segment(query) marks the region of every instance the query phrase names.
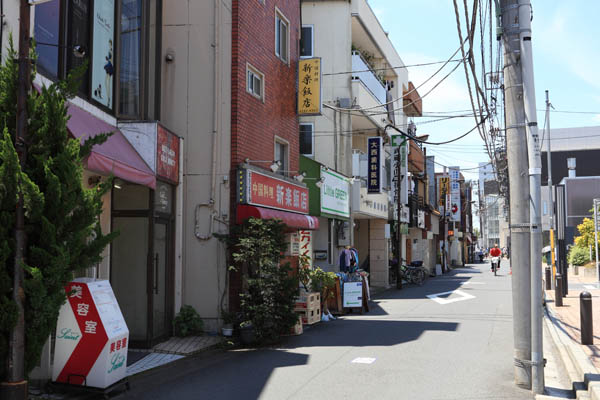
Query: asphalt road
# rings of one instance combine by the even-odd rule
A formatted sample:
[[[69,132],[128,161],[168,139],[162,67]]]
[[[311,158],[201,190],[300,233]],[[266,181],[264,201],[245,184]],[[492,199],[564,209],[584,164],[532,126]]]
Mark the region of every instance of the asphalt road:
[[[371,313],[363,315],[352,314],[331,322],[322,322],[306,330],[303,335],[286,338],[280,346],[253,350],[220,351],[189,358],[133,379],[131,391],[118,398],[145,399],[443,399],[532,399],[531,392],[516,387],[513,381],[511,279],[506,261],[496,277],[490,272],[489,264],[477,264],[454,270],[444,276],[428,279],[422,287],[405,286],[403,290],[388,290],[372,301]],[[433,299],[426,295],[441,294]]]

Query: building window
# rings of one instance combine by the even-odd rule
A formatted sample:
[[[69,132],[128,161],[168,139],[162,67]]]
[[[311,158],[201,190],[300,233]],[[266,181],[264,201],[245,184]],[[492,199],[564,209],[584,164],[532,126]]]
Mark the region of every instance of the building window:
[[[59,54],[60,8],[60,0],[53,0],[51,2],[40,4],[35,7],[34,36],[37,43],[35,50],[37,54],[37,68],[48,77],[52,79],[58,79],[59,75]]]
[[[254,68],[247,64],[247,91],[251,94],[260,99],[264,101],[264,75]]]
[[[79,94],[82,98],[92,100],[98,105],[116,113],[121,117],[136,119],[158,119],[160,91],[160,60],[161,0],[78,0],[74,1],[53,0],[36,6],[34,25],[34,35],[37,42],[38,69],[44,76],[53,80],[65,79],[69,71],[87,62],[88,69],[82,77]],[[85,56],[75,52],[77,46],[85,50]]]
[[[142,45],[141,41],[142,35],[142,0],[122,0],[119,37],[120,41],[119,76],[119,114],[125,116],[134,117],[138,116],[140,112],[141,67]]]
[[[89,53],[90,35],[90,0],[85,0],[69,3],[69,7],[64,6],[65,2],[60,0],[54,0],[36,6],[34,24],[34,37],[37,43],[36,50],[38,57],[37,65],[42,73],[48,78],[53,80],[64,79],[71,70],[80,66],[85,62],[85,58],[73,52],[76,46],[83,48],[86,53],[86,58]],[[84,73],[80,81],[80,94],[88,95],[89,90],[89,67]]]
[[[288,175],[289,169],[289,165],[288,144],[280,139],[276,139],[275,146],[275,154],[274,161],[280,161],[280,166],[276,173],[283,175]]]
[[[276,9],[275,22],[275,53],[282,61],[287,63],[289,58],[289,22],[278,9]]]
[[[314,53],[314,42],[313,29],[314,29],[312,25],[303,25],[301,30],[300,51],[300,57],[313,57]]]
[[[300,154],[307,156],[314,156],[314,123],[301,123],[299,127],[300,127]]]

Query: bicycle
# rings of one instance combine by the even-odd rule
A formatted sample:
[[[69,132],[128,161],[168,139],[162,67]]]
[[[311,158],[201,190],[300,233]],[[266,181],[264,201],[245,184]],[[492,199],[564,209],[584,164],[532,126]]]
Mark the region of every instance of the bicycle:
[[[422,286],[425,280],[427,274],[425,268],[421,266],[417,266],[401,264],[400,269],[400,279],[404,279],[409,283],[415,284],[419,286]]]

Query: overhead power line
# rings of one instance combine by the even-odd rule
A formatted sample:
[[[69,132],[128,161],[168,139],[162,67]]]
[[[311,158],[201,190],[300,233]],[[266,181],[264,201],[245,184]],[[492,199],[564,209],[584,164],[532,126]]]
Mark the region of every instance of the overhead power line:
[[[365,72],[375,72],[380,71],[402,69],[407,68],[427,66],[439,64],[446,64],[452,62],[461,62],[463,59],[452,59],[444,61],[438,61],[425,63],[421,63],[401,66],[389,67],[370,69],[365,70],[347,71],[327,73],[322,74],[322,76],[331,76],[338,75],[351,74]]]

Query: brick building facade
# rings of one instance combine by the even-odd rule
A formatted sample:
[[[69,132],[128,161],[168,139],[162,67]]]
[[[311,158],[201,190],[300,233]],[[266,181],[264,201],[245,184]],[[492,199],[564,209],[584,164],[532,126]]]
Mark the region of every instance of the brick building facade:
[[[234,0],[232,4],[232,51],[231,114],[231,182],[236,182],[236,173],[239,166],[249,159],[252,166],[269,170],[270,160],[277,160],[281,158],[282,164],[278,172],[288,177],[297,174],[299,159],[299,127],[296,106],[297,78],[297,68],[299,56],[300,22],[300,0]],[[240,272],[232,272],[230,276],[229,291],[230,308],[236,311],[239,307],[239,297],[242,281]],[[231,185],[231,220],[235,222],[236,208],[236,185]]]

